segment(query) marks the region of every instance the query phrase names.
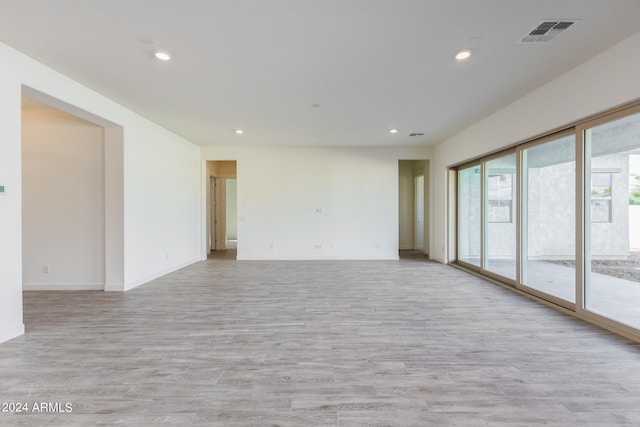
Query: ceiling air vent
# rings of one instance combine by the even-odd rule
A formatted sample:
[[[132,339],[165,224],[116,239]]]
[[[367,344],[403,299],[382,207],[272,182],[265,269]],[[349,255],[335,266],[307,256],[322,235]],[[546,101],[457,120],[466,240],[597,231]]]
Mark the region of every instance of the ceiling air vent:
[[[424,133],[420,133],[415,132],[411,133],[408,135],[411,137],[420,136],[424,136]]]
[[[521,39],[520,43],[546,43],[555,39],[573,25],[574,25],[576,21],[564,20],[558,20],[556,21],[544,21],[541,23]]]

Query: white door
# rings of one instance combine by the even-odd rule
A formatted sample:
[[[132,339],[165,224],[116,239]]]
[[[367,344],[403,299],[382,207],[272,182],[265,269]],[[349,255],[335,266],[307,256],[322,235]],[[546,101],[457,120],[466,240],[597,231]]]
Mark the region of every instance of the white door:
[[[416,220],[415,229],[415,249],[417,250],[424,251],[424,236],[425,232],[424,217],[424,175],[414,177],[415,183],[415,222]]]
[[[216,215],[217,211],[217,193],[216,189],[217,183],[217,178],[211,176],[210,181],[210,247],[212,252],[216,250],[216,229],[217,219]]]

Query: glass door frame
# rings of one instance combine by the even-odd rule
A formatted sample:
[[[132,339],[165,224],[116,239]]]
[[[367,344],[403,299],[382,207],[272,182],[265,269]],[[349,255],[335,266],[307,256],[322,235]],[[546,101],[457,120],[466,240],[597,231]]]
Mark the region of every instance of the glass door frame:
[[[520,171],[520,161],[517,152],[517,148],[511,148],[482,158],[481,162],[482,186],[482,195],[481,199],[482,207],[482,213],[481,234],[482,238],[481,245],[481,269],[482,273],[488,277],[492,278],[512,287],[517,287],[517,283],[519,276],[519,263],[517,262],[520,252],[518,243],[520,226],[519,194],[518,190]],[[492,272],[487,269],[488,263],[487,257],[488,251],[488,242],[487,238],[488,232],[488,193],[488,172],[487,163],[493,160],[508,156],[514,154],[516,158],[515,183],[515,198],[513,201],[515,211],[513,213],[515,223],[516,243],[516,279],[511,279],[496,273]]]
[[[600,324],[623,335],[635,337],[636,341],[640,339],[640,331],[633,327],[586,309],[586,293],[590,284],[591,252],[591,202],[590,185],[587,180],[591,180],[591,147],[587,145],[586,132],[590,129],[629,116],[640,113],[640,104],[636,104],[621,108],[580,123],[576,127],[576,139],[579,143],[580,154],[579,187],[579,214],[576,219],[576,234],[580,236],[581,261],[578,273],[579,281],[576,290],[576,304],[575,311],[581,317],[596,324]]]
[[[455,235],[456,243],[456,263],[466,268],[479,272],[483,275],[496,280],[512,287],[517,287],[517,280],[520,268],[518,262],[520,250],[519,239],[520,215],[519,190],[520,160],[515,147],[477,160],[456,166],[456,201],[455,205],[456,213],[455,217],[456,223],[456,231]],[[486,163],[492,160],[510,155],[515,153],[516,157],[515,187],[516,186],[514,205],[515,210],[514,214],[516,225],[516,280],[511,279],[487,270],[486,268],[487,240],[487,216],[488,200],[487,196],[488,186],[488,181],[485,176],[486,167]],[[460,186],[459,171],[474,167],[480,167],[480,266],[473,265],[460,259],[459,248],[460,237],[459,233],[460,191]]]
[[[523,284],[526,269],[528,237],[528,232],[525,228],[528,223],[528,204],[525,195],[527,191],[527,167],[526,150],[538,146],[563,138],[576,135],[575,141],[576,184],[575,193],[576,197],[575,204],[576,208],[575,257],[575,301],[581,301],[581,294],[578,289],[582,279],[579,273],[582,269],[583,257],[581,256],[584,252],[581,248],[581,236],[578,231],[579,223],[579,213],[582,202],[581,195],[585,192],[581,189],[582,183],[580,178],[582,171],[580,156],[581,139],[576,134],[576,128],[572,127],[522,144],[517,147],[517,155],[519,170],[517,179],[518,219],[517,236],[518,240],[517,253],[517,281],[516,288],[537,297],[576,312],[576,304]]]
[[[461,170],[478,167],[480,168],[480,177],[481,182],[480,191],[480,208],[483,204],[482,178],[484,167],[483,163],[479,161],[473,161],[456,167],[456,181],[455,204],[455,250],[455,261],[466,268],[478,271],[482,271],[484,253],[484,236],[482,224],[484,220],[483,216],[482,207],[480,214],[480,267],[460,259],[460,228],[459,224],[460,200],[460,188],[461,182],[459,174]]]

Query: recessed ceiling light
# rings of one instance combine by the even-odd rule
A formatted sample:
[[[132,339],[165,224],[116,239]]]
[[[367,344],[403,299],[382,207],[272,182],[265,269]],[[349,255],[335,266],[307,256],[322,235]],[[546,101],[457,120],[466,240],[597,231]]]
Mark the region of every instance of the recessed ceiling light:
[[[234,132],[237,134],[243,134],[244,132],[244,131],[240,129],[236,129]]]
[[[171,59],[171,55],[169,52],[160,50],[157,50],[153,52],[154,57],[162,61],[168,61]]]
[[[467,59],[471,56],[472,51],[469,49],[465,49],[458,51],[455,56],[455,59],[459,61],[463,61]]]
[[[398,129],[391,129],[388,131],[392,134],[394,134],[398,133]]]

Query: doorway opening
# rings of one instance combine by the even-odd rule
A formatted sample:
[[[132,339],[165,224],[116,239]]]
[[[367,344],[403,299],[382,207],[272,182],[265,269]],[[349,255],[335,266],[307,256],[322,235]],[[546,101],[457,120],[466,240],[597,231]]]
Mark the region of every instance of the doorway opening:
[[[238,245],[237,214],[237,161],[207,161],[206,169],[207,179],[207,228],[206,232],[207,254],[216,258],[236,258]]]
[[[23,291],[53,290],[93,290],[124,291],[123,186],[123,136],[122,127],[27,87],[23,87],[22,108],[22,255]]]
[[[399,160],[399,233],[399,247],[401,254],[421,254],[428,255],[429,251],[428,243],[429,239],[428,214],[429,160]]]

